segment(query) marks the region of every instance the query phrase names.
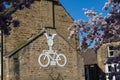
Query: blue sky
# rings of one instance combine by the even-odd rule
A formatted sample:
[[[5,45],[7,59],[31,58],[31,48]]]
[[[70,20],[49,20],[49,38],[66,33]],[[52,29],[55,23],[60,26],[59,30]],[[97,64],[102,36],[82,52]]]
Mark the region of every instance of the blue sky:
[[[94,8],[96,10],[94,11],[101,12],[102,12],[104,16],[106,13],[106,11],[102,11],[102,6],[103,8],[104,4],[107,0],[59,0],[62,4],[72,17],[76,20],[80,19],[85,20],[87,20],[86,16],[84,15],[84,11],[81,9],[85,8],[89,8],[88,9]]]
[[[83,20],[87,21],[87,18],[84,13],[83,8],[91,9],[94,8],[96,12],[97,11],[99,13],[103,12],[102,13],[104,17],[106,15],[108,11],[103,11],[102,8],[107,0],[59,0],[61,3],[72,17],[73,17],[73,19],[77,21],[77,20],[81,19],[79,20]],[[88,48],[93,48],[94,44],[93,42],[93,44]],[[81,37],[78,38],[81,40]]]

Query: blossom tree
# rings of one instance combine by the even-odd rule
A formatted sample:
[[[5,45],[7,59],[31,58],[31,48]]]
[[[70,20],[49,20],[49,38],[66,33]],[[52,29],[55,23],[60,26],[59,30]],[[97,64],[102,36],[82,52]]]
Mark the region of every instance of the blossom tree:
[[[70,32],[69,40],[73,38],[75,34],[79,32],[80,36],[80,40],[81,38],[80,43],[80,44],[78,48],[79,49],[87,48],[94,44],[94,49],[96,50],[104,43],[111,42],[116,40],[120,40],[120,21],[119,23],[120,19],[120,0],[108,0],[108,2],[106,2],[103,8],[103,10],[108,10],[106,9],[110,8],[109,12],[106,16],[102,16],[102,14],[100,13],[95,12],[94,9],[89,10],[84,8],[83,10],[85,11],[84,13],[88,18],[89,19],[88,22],[84,21],[85,20],[80,20],[76,21],[71,25],[70,26],[68,29]]]
[[[11,14],[6,12],[8,11],[7,10],[12,7],[15,9],[13,10],[19,10],[17,9],[21,10],[25,8],[25,7],[30,9],[30,6],[32,2],[33,4],[34,0],[1,0],[0,3],[0,28],[4,33],[5,34],[7,35],[10,34],[10,30],[11,30],[10,26],[12,23],[14,28],[15,27],[19,26],[19,20],[14,18],[12,18]]]

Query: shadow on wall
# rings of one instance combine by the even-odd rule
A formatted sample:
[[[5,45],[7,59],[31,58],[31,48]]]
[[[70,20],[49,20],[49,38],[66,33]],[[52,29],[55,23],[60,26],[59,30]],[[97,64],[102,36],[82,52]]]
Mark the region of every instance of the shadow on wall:
[[[106,80],[106,75],[97,65],[99,74],[99,80]]]

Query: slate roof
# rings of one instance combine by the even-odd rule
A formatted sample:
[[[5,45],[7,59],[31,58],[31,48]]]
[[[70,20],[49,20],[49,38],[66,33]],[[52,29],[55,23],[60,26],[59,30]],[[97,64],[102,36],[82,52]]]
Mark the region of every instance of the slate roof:
[[[97,55],[94,51],[93,49],[88,49],[83,52],[84,61],[84,65],[97,64]]]

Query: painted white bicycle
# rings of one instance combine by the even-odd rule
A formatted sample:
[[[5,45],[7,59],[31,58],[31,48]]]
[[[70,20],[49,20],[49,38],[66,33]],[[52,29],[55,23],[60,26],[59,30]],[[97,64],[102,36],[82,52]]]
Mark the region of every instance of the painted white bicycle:
[[[65,65],[67,61],[66,56],[63,54],[59,54],[58,55],[57,50],[52,50],[52,47],[54,43],[53,40],[56,34],[49,34],[45,33],[44,35],[46,36],[49,49],[50,50],[44,50],[43,49],[42,54],[40,54],[38,58],[38,63],[39,61],[40,66],[45,67],[46,67],[50,64],[51,65],[56,65],[56,64],[61,67],[65,66]]]
[[[39,64],[43,67],[47,67],[49,64],[52,65],[56,65],[56,62],[59,67],[61,67],[65,66],[65,65],[67,61],[66,56],[63,54],[58,54],[56,50],[43,50],[42,55],[41,53],[38,59]]]

